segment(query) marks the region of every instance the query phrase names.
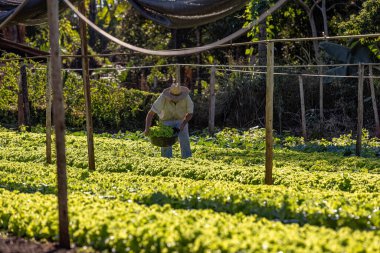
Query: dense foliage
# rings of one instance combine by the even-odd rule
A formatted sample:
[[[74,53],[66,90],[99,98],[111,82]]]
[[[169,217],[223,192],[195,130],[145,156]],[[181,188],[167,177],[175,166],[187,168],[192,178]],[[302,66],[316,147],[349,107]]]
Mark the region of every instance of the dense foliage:
[[[256,67],[240,69],[244,71],[266,71],[260,65],[265,65],[266,53],[265,44],[234,47],[226,47],[208,51],[201,54],[183,57],[167,58],[134,54],[105,39],[89,29],[88,35],[91,54],[105,53],[116,54],[109,57],[91,57],[91,67],[111,67],[117,70],[105,70],[101,69],[91,72],[92,87],[95,91],[94,100],[94,116],[95,128],[100,130],[117,131],[121,129],[135,129],[143,127],[143,116],[155,95],[124,90],[141,87],[142,80],[146,80],[148,89],[159,92],[169,84],[175,72],[175,67],[159,67],[158,65],[173,63],[248,65]],[[214,23],[190,29],[170,30],[144,18],[130,6],[127,0],[87,0],[88,17],[103,29],[122,40],[142,47],[160,50],[165,49],[192,47],[209,43],[220,39],[238,30],[276,2],[272,0],[260,1],[250,0],[246,8]],[[288,2],[260,25],[254,27],[247,35],[232,42],[245,42],[275,38],[300,38],[321,36],[350,35],[374,33],[379,32],[379,0],[352,1],[348,0],[333,1],[327,0],[319,1],[297,0]],[[265,82],[264,75],[229,71],[221,66],[217,73],[216,101],[217,105],[216,118],[217,125],[243,128],[248,128],[256,125],[263,126]],[[310,137],[332,137],[342,133],[347,133],[356,129],[356,104],[351,102],[357,99],[357,80],[353,78],[336,79],[333,83],[324,87],[324,122],[319,121],[319,78],[311,76],[304,78],[306,103],[306,119]],[[278,131],[289,130],[295,133],[300,133],[300,118],[298,78],[296,74],[318,74],[318,68],[314,67],[290,68],[275,68],[280,75],[276,75],[274,118],[274,126]],[[317,63],[330,64],[332,60],[324,55],[318,47],[318,41],[276,42],[275,59],[276,65],[292,65],[303,64],[308,65]],[[182,80],[194,93],[196,104],[196,114],[192,122],[199,128],[206,127],[208,122],[208,85],[210,78],[210,68],[194,67],[189,69],[182,68]],[[16,121],[16,100],[18,73],[18,65],[14,62],[1,65],[2,80],[0,84],[0,115],[2,124],[14,125]],[[84,101],[79,72],[75,74],[71,72],[65,74],[65,92],[68,127],[73,128],[84,128]],[[28,79],[31,83],[30,91],[37,94],[31,94],[33,123],[44,123],[44,100],[43,94],[46,77],[43,65],[27,62],[36,66],[28,70]],[[60,25],[61,35],[60,41],[63,54],[79,54],[80,46],[78,19],[71,11],[62,12]],[[47,24],[42,25],[27,28],[27,44],[45,50],[49,49]],[[362,39],[344,39],[333,42],[349,48],[365,47],[370,49],[375,60],[379,53],[379,38]],[[365,126],[372,134],[374,122],[369,89],[365,87]],[[76,59],[71,57],[62,59],[65,67],[81,68],[80,58]],[[375,93],[379,93],[379,79],[374,79]],[[149,65],[153,68],[135,68],[143,65]],[[131,108],[121,108],[120,105],[131,105]],[[374,68],[374,75],[379,75],[378,69]],[[191,72],[191,79],[184,74]],[[110,99],[110,103],[99,103]],[[123,69],[123,67],[135,67],[132,69]]]
[[[303,143],[302,139],[290,136],[276,139],[274,179],[274,186],[263,186],[264,166],[263,129],[253,129],[241,132],[233,129],[225,129],[213,137],[202,135],[192,137],[192,150],[195,157],[184,160],[179,158],[179,147],[175,144],[173,159],[159,158],[159,149],[150,145],[140,132],[96,135],[95,141],[97,172],[87,171],[86,138],[81,131],[67,136],[67,153],[70,221],[70,233],[76,245],[92,247],[99,250],[122,252],[167,251],[205,252],[219,250],[226,252],[246,251],[291,252],[311,251],[316,252],[336,251],[353,252],[375,252],[379,250],[380,209],[379,158],[346,156],[334,150],[327,150],[309,153],[295,148]],[[56,183],[55,166],[46,164],[44,160],[44,134],[7,131],[2,128],[0,138],[0,228],[16,235],[41,239],[57,240]],[[318,145],[350,147],[352,140],[346,135],[331,142],[321,141]],[[375,150],[380,147],[380,140],[368,139],[368,149]]]
[[[144,125],[144,121],[146,113],[149,109],[154,100],[158,97],[158,94],[145,92],[138,90],[125,88],[119,86],[115,79],[91,78],[92,113],[95,129],[99,131],[118,131],[121,129],[130,129],[128,130],[141,129]],[[17,114],[18,108],[17,104],[19,89],[18,79],[21,64],[17,61],[7,61],[4,65],[0,66],[0,71],[2,74],[0,85],[0,123],[13,127],[17,125]],[[64,71],[63,78],[66,118],[67,128],[84,129],[85,123],[84,94],[82,77],[79,74],[71,71]],[[27,68],[27,76],[29,99],[31,111],[32,125],[38,125],[45,124],[46,111],[46,93],[47,77],[46,66],[36,62],[30,61],[29,64],[33,67]],[[18,57],[12,54],[7,54],[2,59]]]

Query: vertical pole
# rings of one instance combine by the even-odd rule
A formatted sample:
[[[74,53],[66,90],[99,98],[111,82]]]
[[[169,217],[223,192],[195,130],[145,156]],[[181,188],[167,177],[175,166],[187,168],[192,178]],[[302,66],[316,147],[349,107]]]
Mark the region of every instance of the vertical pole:
[[[47,76],[46,97],[46,160],[48,164],[51,164],[52,160],[51,149],[51,143],[52,141],[51,134],[52,118],[51,120],[52,113],[51,115],[52,109],[52,92],[51,73],[50,75],[51,70],[50,61],[50,56],[47,60]]]
[[[373,69],[372,65],[369,65],[369,81],[371,93],[372,103],[374,114],[375,124],[376,128],[376,137],[380,137],[380,127],[378,111],[377,106],[375,91],[374,86],[373,73]]]
[[[58,190],[59,227],[59,246],[68,249],[70,248],[69,226],[67,197],[67,182],[66,165],[65,142],[65,132],[64,109],[63,92],[61,72],[61,59],[59,41],[59,5],[58,0],[47,0],[48,13],[49,31],[51,62],[51,80],[53,87],[54,120],[56,139],[57,172]]]
[[[298,76],[299,78],[299,82],[300,96],[301,110],[301,114],[302,130],[302,134],[305,141],[307,139],[306,124],[305,110],[304,93],[303,80],[302,76]]]
[[[197,86],[198,95],[201,95],[202,90],[200,73],[200,69],[199,65],[201,64],[201,53],[198,53],[196,57],[197,57],[197,65],[196,70],[197,76],[196,80]],[[196,33],[197,47],[200,47],[201,43],[201,28],[199,27],[196,28]]]
[[[26,65],[24,64],[23,63],[20,69],[20,79],[22,91],[22,95],[23,107],[25,119],[25,124],[29,129],[31,126],[30,107],[29,102],[28,91],[27,82],[27,78]]]
[[[155,90],[156,89],[158,84],[158,80],[157,76],[154,76],[153,89]]]
[[[149,91],[149,87],[147,83],[147,80],[145,76],[145,72],[146,71],[142,70],[140,81],[140,90],[145,91]]]
[[[181,85],[181,67],[180,65],[176,65],[176,78],[175,76],[176,80],[176,84],[177,83]]]
[[[18,84],[18,127],[25,124],[24,106],[23,99],[23,95],[21,81],[21,75],[20,73],[20,78]]]
[[[265,170],[266,168],[265,175],[265,184],[269,185],[273,184],[272,172],[273,168],[273,104],[274,82],[274,43],[270,41],[267,45],[267,64],[266,87],[266,109],[265,107],[266,113],[265,119],[266,137],[266,151]]]
[[[81,18],[79,22],[80,30],[81,43],[82,65],[82,71],[84,86],[85,105],[86,119],[87,138],[88,154],[88,160],[89,170],[95,171],[95,161],[94,148],[93,129],[93,125],[91,111],[92,111],[91,100],[90,80],[89,75],[89,61],[88,56],[87,33],[87,29],[86,24]],[[81,1],[79,5],[79,10],[82,14],[86,15],[85,1]]]
[[[213,135],[214,131],[215,123],[215,73],[216,71],[215,66],[212,66],[211,70],[210,85],[209,90],[210,94],[209,103],[209,131],[210,135]]]
[[[324,98],[323,85],[323,77],[320,77],[319,82],[320,80],[319,87],[319,93],[320,91],[319,97],[320,121],[320,125],[323,126],[324,122],[324,106],[323,102]],[[323,67],[320,67],[319,70],[319,74],[322,75],[323,73]]]
[[[361,155],[362,134],[363,120],[364,103],[363,100],[363,92],[364,72],[364,67],[360,62],[359,66],[359,70],[358,87],[358,97],[357,120],[357,131],[356,150],[356,155],[359,156]]]

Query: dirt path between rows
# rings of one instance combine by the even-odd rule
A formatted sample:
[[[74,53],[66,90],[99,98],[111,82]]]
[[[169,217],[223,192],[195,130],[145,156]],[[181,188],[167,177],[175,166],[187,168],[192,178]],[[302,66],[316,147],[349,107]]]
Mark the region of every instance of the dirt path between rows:
[[[9,237],[5,238],[0,236],[0,253],[75,253],[79,252],[75,249],[67,250],[63,249],[59,249],[57,244],[55,243],[40,243],[33,241],[15,237]]]

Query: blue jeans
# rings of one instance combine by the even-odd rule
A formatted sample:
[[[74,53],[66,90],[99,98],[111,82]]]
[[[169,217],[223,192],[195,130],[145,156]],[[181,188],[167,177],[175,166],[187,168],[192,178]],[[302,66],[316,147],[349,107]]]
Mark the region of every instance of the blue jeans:
[[[179,132],[178,137],[180,145],[181,153],[182,158],[188,158],[192,156],[191,150],[190,147],[189,133],[188,129],[188,125],[187,123],[183,130]],[[162,147],[161,150],[161,156],[164,157],[171,158],[172,156],[172,148],[171,146],[169,147]],[[181,122],[183,121],[179,120],[173,120],[171,121],[163,121],[162,123],[167,126],[175,127],[180,128]]]

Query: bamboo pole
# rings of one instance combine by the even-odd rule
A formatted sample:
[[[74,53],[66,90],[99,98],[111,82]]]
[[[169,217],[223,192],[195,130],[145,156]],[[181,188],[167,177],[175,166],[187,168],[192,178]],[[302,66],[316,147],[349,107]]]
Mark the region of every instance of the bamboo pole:
[[[58,194],[59,224],[59,246],[63,248],[69,249],[70,245],[68,209],[67,200],[67,182],[66,165],[65,142],[65,131],[64,110],[63,91],[61,73],[61,61],[59,41],[59,4],[57,0],[47,0],[48,13],[49,31],[51,62],[51,79],[53,87],[54,120],[56,139],[57,172]]]
[[[209,106],[209,131],[210,135],[214,135],[215,119],[215,77],[216,70],[215,66],[212,66],[211,71],[210,82],[209,93],[210,91]]]
[[[273,184],[272,172],[273,168],[273,104],[274,82],[274,43],[270,41],[267,45],[267,64],[266,87],[266,109],[265,107],[266,113],[265,121],[266,133],[266,151],[265,170],[266,168],[265,175],[265,184],[269,185]]]
[[[363,97],[363,93],[364,73],[364,66],[361,64],[359,64],[359,69],[358,88],[358,99],[357,118],[357,131],[356,150],[356,155],[359,156],[361,155],[362,138],[363,118],[364,106]]]
[[[302,132],[302,134],[305,141],[307,139],[306,124],[305,108],[304,93],[303,80],[302,76],[299,76],[299,83],[300,95],[301,113]]]
[[[52,113],[51,115],[52,109],[52,92],[51,73],[50,75],[51,69],[50,62],[50,58],[48,58],[47,69],[47,75],[48,77],[46,89],[46,160],[48,164],[52,164],[52,153],[51,146],[52,140],[51,135],[52,119],[51,120]]]
[[[373,76],[373,66],[371,65],[369,65],[369,81],[371,93],[372,103],[374,114],[376,134],[376,137],[380,137],[380,127],[378,111],[375,92]]]
[[[89,170],[95,171],[95,161],[94,146],[93,129],[92,112],[91,114],[92,109],[91,100],[91,90],[89,74],[89,63],[88,54],[87,31],[87,27],[85,22],[81,18],[79,22],[80,30],[81,43],[82,65],[82,71],[84,86],[85,106],[86,120],[87,138],[88,156],[88,160]],[[86,12],[85,1],[81,1],[79,5],[79,10],[84,16]]]

